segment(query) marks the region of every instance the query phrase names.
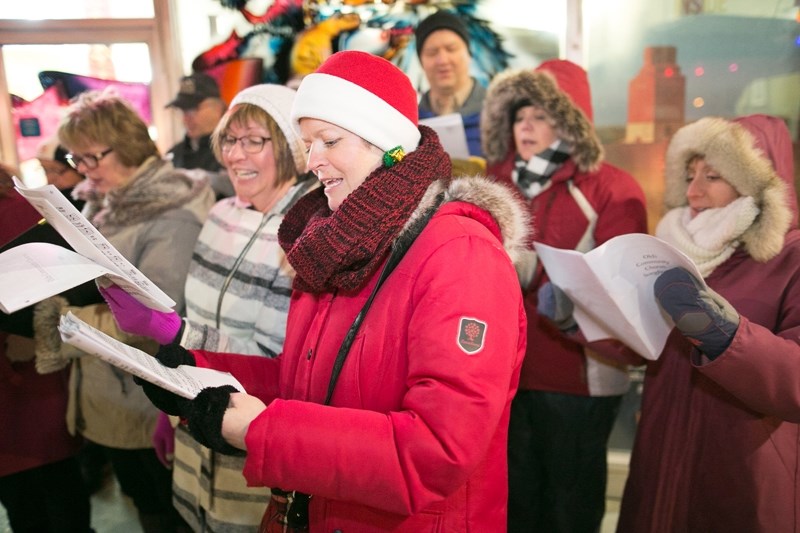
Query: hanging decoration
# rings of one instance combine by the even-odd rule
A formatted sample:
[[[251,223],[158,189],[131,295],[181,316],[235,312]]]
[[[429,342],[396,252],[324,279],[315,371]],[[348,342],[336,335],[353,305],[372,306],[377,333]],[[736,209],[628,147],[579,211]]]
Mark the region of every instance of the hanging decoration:
[[[262,82],[297,85],[304,75],[314,71],[329,55],[340,50],[355,49],[370,52],[393,62],[406,73],[418,89],[422,90],[426,82],[416,54],[414,30],[421,20],[441,8],[453,11],[463,19],[469,31],[472,56],[472,75],[485,86],[499,72],[507,68],[512,55],[504,50],[501,37],[492,29],[487,21],[476,16],[476,9],[481,0],[442,1],[434,0],[340,0],[336,1],[290,0],[274,0],[261,15],[247,9],[248,0],[220,0],[221,6],[239,12],[253,28],[242,36],[233,31],[226,40],[201,53],[193,62],[193,69],[206,71],[231,60],[256,57],[262,59],[263,69]]]

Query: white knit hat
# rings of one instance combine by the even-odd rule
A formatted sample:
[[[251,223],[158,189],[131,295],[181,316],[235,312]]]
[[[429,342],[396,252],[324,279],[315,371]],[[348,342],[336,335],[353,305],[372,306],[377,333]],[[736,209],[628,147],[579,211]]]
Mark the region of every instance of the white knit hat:
[[[312,118],[325,121],[352,132],[385,152],[401,146],[406,154],[416,150],[421,136],[418,127],[418,111],[417,94],[407,76],[391,62],[377,56],[365,52],[350,50],[334,53],[313,73],[306,76],[300,84],[291,113],[292,120],[297,124],[301,118]]]
[[[306,171],[305,146],[290,119],[290,113],[296,94],[294,90],[282,85],[268,84],[260,84],[243,89],[232,99],[230,107],[244,103],[254,105],[264,110],[276,123],[286,138],[292,153],[296,169],[300,174]]]

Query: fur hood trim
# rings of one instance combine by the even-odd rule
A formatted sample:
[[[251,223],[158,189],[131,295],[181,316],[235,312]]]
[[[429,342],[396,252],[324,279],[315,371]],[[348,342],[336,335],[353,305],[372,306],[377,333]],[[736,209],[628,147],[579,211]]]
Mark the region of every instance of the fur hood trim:
[[[398,239],[402,239],[412,225],[431,207],[436,203],[439,196],[443,194],[443,203],[452,202],[463,202],[472,204],[490,213],[499,226],[504,246],[521,279],[527,274],[535,260],[535,254],[528,245],[531,239],[533,228],[529,211],[511,189],[504,185],[479,176],[465,177],[449,180],[439,180],[431,184],[418,206],[406,224]]]
[[[720,173],[722,177],[734,187],[741,196],[752,196],[760,212],[753,224],[742,236],[741,240],[747,253],[757,261],[766,261],[777,255],[783,247],[785,235],[790,226],[793,215],[787,201],[787,185],[776,172],[771,163],[756,146],[755,139],[747,129],[740,124],[719,118],[710,117],[701,119],[678,130],[673,137],[667,150],[665,161],[665,205],[667,210],[688,205],[686,194],[688,186],[686,180],[687,163],[695,156],[703,156],[708,164]]]
[[[592,124],[585,114],[557,84],[553,76],[548,71],[512,70],[500,73],[490,83],[481,116],[481,131],[482,147],[487,159],[490,164],[505,160],[513,149],[513,140],[511,111],[518,102],[527,100],[545,110],[555,121],[555,129],[560,139],[573,145],[573,160],[581,171],[588,172],[596,170],[601,164],[604,154],[602,146]]]

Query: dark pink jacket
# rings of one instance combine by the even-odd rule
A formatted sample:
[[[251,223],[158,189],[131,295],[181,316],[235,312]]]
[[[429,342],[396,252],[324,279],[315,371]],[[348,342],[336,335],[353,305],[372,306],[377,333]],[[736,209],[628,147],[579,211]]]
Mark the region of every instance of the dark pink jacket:
[[[577,65],[567,60],[547,60],[534,70],[508,71],[497,76],[489,87],[481,121],[482,139],[487,160],[487,174],[518,192],[518,188],[512,181],[515,153],[512,112],[521,101],[535,104],[545,111],[554,122],[558,137],[572,146],[572,154],[550,178],[550,186],[527,202],[535,227],[534,240],[554,247],[575,250],[585,233],[590,233],[595,247],[621,234],[648,232],[644,193],[636,180],[627,172],[604,162],[602,146],[592,124],[591,95],[587,73]],[[585,396],[619,394],[625,391],[611,391],[606,386],[608,372],[590,372],[584,347],[575,337],[564,334],[550,321],[537,313],[538,289],[549,280],[540,264],[532,280],[522,280],[526,289],[525,306],[528,318],[528,347],[520,381],[520,389],[547,391]],[[620,358],[617,352],[628,354],[617,341],[589,347],[601,351],[609,370],[626,371],[627,358]],[[569,189],[570,182],[579,190],[598,217],[594,231],[590,231],[590,221]]]
[[[38,374],[34,366],[33,341],[30,342],[29,360],[13,362],[8,359],[5,352],[6,334],[0,331],[0,429],[0,477],[62,460],[77,453],[82,441],[68,434],[66,424],[67,384],[68,374],[66,370],[45,375]],[[36,224],[41,216],[26,200],[12,189],[7,197],[0,197],[0,245],[5,244]]]
[[[649,364],[644,384],[641,421],[635,443],[619,521],[619,532],[800,532],[800,231],[793,229],[786,233],[781,251],[765,262],[756,262],[743,246],[706,278],[707,284],[731,303],[740,315],[740,325],[730,347],[711,363],[674,329],[659,360]],[[788,186],[793,180],[791,147],[785,127],[780,120],[757,116],[746,119],[754,134],[760,132],[773,165]],[[796,207],[793,187],[786,187],[783,208],[792,210],[796,226]],[[733,151],[725,150],[719,154],[729,165]],[[708,146],[720,146],[720,135],[713,135]],[[776,227],[765,227],[764,232],[786,231]]]

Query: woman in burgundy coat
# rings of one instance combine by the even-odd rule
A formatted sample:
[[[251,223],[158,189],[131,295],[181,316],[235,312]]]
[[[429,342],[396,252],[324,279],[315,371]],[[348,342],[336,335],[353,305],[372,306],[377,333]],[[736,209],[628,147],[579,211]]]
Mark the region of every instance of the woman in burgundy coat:
[[[11,528],[15,532],[85,532],[90,530],[90,503],[76,457],[82,440],[68,434],[65,418],[67,399],[68,370],[45,375],[38,374],[35,368],[33,338],[1,331],[0,337],[0,503],[5,507]],[[14,188],[9,173],[0,167],[0,247],[35,225],[41,216]]]
[[[709,289],[680,268],[668,271],[659,276],[655,289],[658,303],[677,323],[659,360],[649,363],[645,379],[641,421],[636,440],[618,526],[619,532],[800,532],[800,233],[798,229],[791,140],[784,122],[776,117],[754,115],[732,120],[706,117],[677,131],[667,151],[665,200],[668,210],[655,233],[693,258]]]

